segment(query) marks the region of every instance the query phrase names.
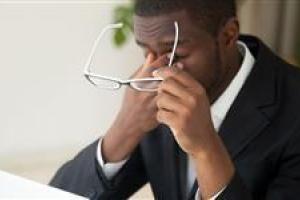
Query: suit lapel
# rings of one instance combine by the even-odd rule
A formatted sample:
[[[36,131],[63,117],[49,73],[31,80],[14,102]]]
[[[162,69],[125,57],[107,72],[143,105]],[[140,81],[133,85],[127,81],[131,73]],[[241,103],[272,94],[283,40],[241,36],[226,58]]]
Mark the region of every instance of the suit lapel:
[[[278,69],[274,66],[279,61],[264,44],[255,37],[247,36],[241,36],[241,40],[245,42],[250,49],[252,54],[256,57],[256,62],[250,74],[226,116],[220,128],[219,134],[233,160],[251,141],[252,141],[258,136],[269,123],[278,108],[278,104],[280,101],[278,98],[280,91],[276,86],[278,81],[280,81]],[[193,190],[189,195],[189,200],[194,198],[196,190]],[[196,180],[193,186],[197,188],[197,182]]]
[[[186,183],[186,154],[182,151],[177,143],[174,138],[171,131],[167,126],[163,125],[164,145],[165,149],[164,156],[165,169],[164,169],[166,173],[164,174],[165,176],[164,180],[165,182],[164,186],[166,187],[168,192],[171,196],[167,198],[176,200],[177,199],[179,200],[184,199]]]
[[[275,56],[271,53],[269,49],[256,39],[251,37],[243,37],[240,39],[244,40],[251,51],[256,57],[256,62],[251,73],[250,74],[235,101],[231,107],[227,115],[220,128],[219,134],[232,158],[233,159],[255,138],[260,134],[265,127],[269,124],[270,120],[277,109],[277,104],[276,93],[278,93],[276,86],[277,77],[276,67],[272,66],[274,63]]]
[[[255,137],[259,135],[269,122],[259,111],[252,108],[241,108],[240,106],[239,110],[233,108],[228,117],[224,122],[220,129],[219,133],[228,151],[232,158],[232,159],[248,145]]]

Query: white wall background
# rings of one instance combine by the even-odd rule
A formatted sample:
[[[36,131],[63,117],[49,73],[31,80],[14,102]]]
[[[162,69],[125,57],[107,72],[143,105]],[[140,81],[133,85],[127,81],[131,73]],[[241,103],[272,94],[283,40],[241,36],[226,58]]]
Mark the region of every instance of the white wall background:
[[[112,21],[112,11],[119,3],[127,1],[98,1],[98,3],[86,1],[77,2],[57,1],[39,1],[35,3],[29,1],[16,3],[12,1],[0,1],[0,169],[46,183],[50,177],[59,166],[85,146],[92,142],[106,131],[112,122],[121,103],[123,90],[116,92],[98,90],[88,83],[82,76],[83,67],[94,40],[102,27]],[[108,36],[101,47],[98,55],[103,64],[98,68],[101,72],[125,78],[131,74],[143,61],[139,50],[135,48],[133,40],[125,48],[117,49],[111,44],[111,40]],[[47,172],[41,171],[44,167]]]
[[[92,86],[83,78],[82,73],[84,64],[94,40],[103,26],[112,21],[112,11],[116,6],[127,2],[127,0],[35,0],[0,0],[0,169],[44,183],[48,182],[59,166],[71,158],[84,147],[106,132],[113,120],[121,103],[123,91],[113,92],[98,90]],[[247,0],[240,8],[239,14],[241,23],[242,32],[253,33],[260,36],[272,47],[276,46],[275,42],[274,27],[269,25],[278,14],[279,0]],[[143,58],[132,40],[125,48],[117,49],[112,46],[111,40],[108,36],[99,50],[96,64],[98,72],[108,75],[126,78],[142,63]],[[289,3],[287,7],[289,13],[296,13],[295,9],[297,0],[285,0]],[[294,27],[294,20],[288,20],[288,27]],[[148,188],[148,197],[151,196]],[[283,42],[289,44],[294,42]]]

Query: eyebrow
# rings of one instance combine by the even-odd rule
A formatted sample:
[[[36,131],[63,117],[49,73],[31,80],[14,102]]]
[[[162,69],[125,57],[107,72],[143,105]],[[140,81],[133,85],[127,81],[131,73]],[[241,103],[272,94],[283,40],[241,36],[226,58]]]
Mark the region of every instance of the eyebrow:
[[[166,41],[164,42],[160,42],[158,43],[160,47],[161,46],[166,47],[173,46],[174,42],[175,41]],[[147,44],[142,42],[138,40],[136,40],[136,43],[143,48],[149,47],[148,46]],[[183,40],[179,40],[178,42],[178,46],[182,45],[189,42],[189,40],[185,39]]]
[[[148,45],[138,40],[135,40],[136,44],[139,46],[144,48],[148,46]]]

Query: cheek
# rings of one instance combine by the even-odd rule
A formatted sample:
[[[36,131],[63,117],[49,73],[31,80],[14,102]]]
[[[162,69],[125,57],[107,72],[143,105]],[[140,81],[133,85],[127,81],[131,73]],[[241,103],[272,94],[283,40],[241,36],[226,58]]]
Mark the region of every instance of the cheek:
[[[196,52],[188,58],[184,60],[183,65],[184,63],[185,69],[189,74],[190,74],[198,81],[207,89],[211,87],[211,85],[213,85],[216,80],[219,73],[218,68],[219,70],[219,63],[218,60],[220,59],[213,55],[215,54],[204,52]]]

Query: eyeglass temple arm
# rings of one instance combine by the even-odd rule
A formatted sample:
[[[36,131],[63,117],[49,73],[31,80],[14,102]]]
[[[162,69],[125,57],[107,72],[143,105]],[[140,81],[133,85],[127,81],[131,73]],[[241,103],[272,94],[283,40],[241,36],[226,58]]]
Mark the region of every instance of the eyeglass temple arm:
[[[105,27],[100,33],[94,43],[91,51],[89,55],[85,65],[84,70],[85,73],[89,73],[90,72],[89,67],[90,69],[91,60],[92,60],[98,45],[103,36],[109,29],[122,28],[123,24],[121,23],[117,23],[119,24],[111,24]],[[176,21],[174,22],[175,30],[175,39],[173,48],[168,66],[171,67],[173,63],[177,46],[178,45],[179,35],[179,31],[178,22]]]
[[[178,44],[179,36],[179,29],[178,22],[176,21],[174,22],[175,28],[175,37],[174,44],[171,55],[168,66],[171,67],[173,63],[175,55],[176,49]]]
[[[90,65],[96,50],[99,43],[104,34],[110,29],[122,28],[123,26],[123,24],[122,23],[118,23],[116,24],[111,24],[105,27],[100,33],[96,39],[94,43],[91,51],[86,62],[84,69],[84,73],[89,73],[90,71]]]

